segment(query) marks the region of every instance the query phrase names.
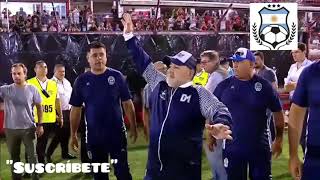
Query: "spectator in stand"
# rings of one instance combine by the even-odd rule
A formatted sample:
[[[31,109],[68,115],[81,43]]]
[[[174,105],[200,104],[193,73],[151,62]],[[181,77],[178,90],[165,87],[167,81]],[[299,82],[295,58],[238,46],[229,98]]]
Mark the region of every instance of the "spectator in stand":
[[[157,31],[164,31],[165,29],[165,24],[164,20],[160,18],[157,22],[156,27]]]
[[[216,28],[213,22],[212,23],[212,19],[210,19],[209,21],[208,19],[207,26],[207,30],[210,31],[215,31]]]
[[[201,24],[200,30],[203,31],[207,31],[208,29],[208,28],[205,21],[202,21]]]
[[[80,32],[80,30],[77,26],[73,24],[72,26],[71,24],[71,28],[70,31],[73,32]]]
[[[105,25],[105,30],[108,31],[112,31],[113,29],[112,28],[112,24],[109,22],[108,21]]]
[[[7,19],[7,8],[4,8],[2,12],[4,19]],[[11,14],[11,12],[9,9],[8,12],[9,18]]]
[[[141,21],[139,20],[138,20],[135,25],[135,30],[138,31],[143,31],[144,29]]]
[[[59,18],[59,12],[55,10],[53,12],[52,10],[50,14],[52,19],[55,20],[55,18]]]
[[[34,32],[40,32],[41,30],[41,28],[40,19],[38,15],[34,15],[33,17],[32,15],[31,24],[31,31]]]
[[[168,29],[166,30],[170,31],[174,29],[175,21],[173,14],[169,19],[168,22]]]
[[[17,21],[17,25],[19,29],[19,32],[25,32],[26,30],[26,26],[25,21],[23,17],[24,16],[19,16]]]
[[[19,10],[16,14],[17,17],[21,16],[25,19],[27,16],[26,12],[24,11],[22,7],[21,6]]]
[[[46,10],[43,10],[43,12],[41,16],[41,21],[42,25],[47,25],[47,27],[50,22],[50,17],[48,13],[47,14]]]
[[[206,24],[207,24],[210,19],[211,21],[211,18],[209,10],[205,11],[205,12],[203,16]]]
[[[104,23],[100,23],[99,28],[98,26],[98,31],[106,31],[106,28],[104,27]]]
[[[31,25],[32,23],[30,19],[29,18],[26,22],[26,27],[25,32],[31,32]]]
[[[233,19],[232,17],[233,23],[233,30],[236,31],[242,31],[243,29],[242,21],[240,16],[238,15],[236,15]]]
[[[80,24],[80,11],[78,7],[79,6],[75,7],[73,11],[72,10],[71,22],[77,26]]]
[[[88,24],[89,30],[87,31],[98,31],[98,28],[94,22],[90,22],[92,23]]]
[[[51,32],[58,32],[57,24],[55,23],[51,23],[51,25],[49,27],[48,31]]]
[[[115,31],[121,31],[120,26],[119,24],[116,24]]]
[[[196,16],[192,13],[190,17],[189,16],[190,25],[188,29],[193,30],[198,30],[197,25],[197,20]]]
[[[86,4],[81,12],[80,10],[80,16],[82,20],[82,23],[80,22],[82,32],[85,28],[86,32],[88,29],[87,25],[88,21],[88,17],[91,12],[91,11],[90,7],[87,7]]]

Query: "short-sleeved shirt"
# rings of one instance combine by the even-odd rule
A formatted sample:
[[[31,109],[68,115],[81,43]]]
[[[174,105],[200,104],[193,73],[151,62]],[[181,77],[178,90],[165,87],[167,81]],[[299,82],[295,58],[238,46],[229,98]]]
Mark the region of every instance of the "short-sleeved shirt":
[[[265,66],[259,71],[258,71],[257,75],[265,79],[271,83],[275,82],[276,84],[277,82],[277,78],[275,72],[270,68],[266,66]]]
[[[305,68],[311,64],[312,64],[312,61],[308,60],[309,59],[305,59],[301,65],[301,67],[299,68],[297,67],[297,63],[292,64],[288,72],[288,75],[286,79],[285,84],[288,84],[288,82],[292,82],[297,83],[301,73],[303,70]],[[294,92],[295,91],[291,91],[290,93],[290,97],[292,97]]]
[[[35,127],[33,111],[33,103],[41,103],[41,97],[37,89],[33,85],[27,84],[22,88],[18,87],[14,84],[9,85],[5,85],[0,87],[0,97],[2,97],[4,101],[4,114],[5,112],[4,128],[11,129],[27,129],[31,127]]]
[[[307,144],[309,145],[316,146],[320,147],[320,119],[319,121],[320,113],[320,62],[318,61],[309,66],[304,69],[299,78],[297,86],[294,94],[292,99],[293,103],[294,103],[302,107],[305,107],[309,109],[308,123],[307,127],[308,131],[307,136]]]
[[[116,141],[124,130],[123,115],[121,107],[121,101],[127,101],[131,98],[127,84],[124,79],[123,75],[118,71],[108,67],[104,74],[96,75],[91,72],[87,72],[79,76],[75,82],[69,104],[73,106],[80,107],[84,104],[87,129],[88,144],[99,145],[105,145],[112,140]]]
[[[217,72],[212,72],[214,73],[210,74],[207,84],[205,86],[206,89],[212,93],[213,93],[218,84],[224,80],[225,78],[226,80],[227,75],[225,75],[220,72],[216,71]]]
[[[230,112],[233,120],[233,138],[232,145],[240,151],[245,151],[257,148],[265,150],[270,150],[270,138],[268,134],[268,118],[266,114],[267,109],[269,109],[273,112],[278,112],[282,110],[280,100],[277,93],[268,81],[256,75],[254,75],[252,79],[247,81],[242,81],[233,76],[219,83],[213,94],[220,100],[220,101],[226,105]]]

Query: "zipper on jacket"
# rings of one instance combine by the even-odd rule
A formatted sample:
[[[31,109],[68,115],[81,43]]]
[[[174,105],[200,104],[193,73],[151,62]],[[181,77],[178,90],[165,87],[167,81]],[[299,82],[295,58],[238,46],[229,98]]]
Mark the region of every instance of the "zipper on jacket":
[[[164,126],[169,114],[170,107],[171,105],[172,99],[175,93],[178,88],[174,90],[173,92],[173,94],[171,89],[171,92],[172,95],[171,96],[170,98],[168,107],[166,115],[162,125],[159,137],[158,144],[158,157],[160,164],[160,171],[162,171],[163,167],[162,160],[161,162],[160,149],[161,147],[160,146],[162,133],[163,133]]]

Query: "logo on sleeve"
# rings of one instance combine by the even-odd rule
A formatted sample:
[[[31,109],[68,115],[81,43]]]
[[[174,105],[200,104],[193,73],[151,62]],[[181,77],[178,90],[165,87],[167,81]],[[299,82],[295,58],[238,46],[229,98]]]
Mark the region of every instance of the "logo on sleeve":
[[[258,92],[262,90],[262,84],[260,82],[256,82],[255,85],[255,90]]]
[[[115,78],[113,76],[109,76],[108,79],[109,86],[110,85],[114,85],[115,83]]]
[[[229,163],[228,158],[224,158],[224,167],[227,168]]]
[[[187,96],[189,95],[183,94],[182,95],[180,99],[180,102],[185,102],[190,103],[191,97],[191,95]]]

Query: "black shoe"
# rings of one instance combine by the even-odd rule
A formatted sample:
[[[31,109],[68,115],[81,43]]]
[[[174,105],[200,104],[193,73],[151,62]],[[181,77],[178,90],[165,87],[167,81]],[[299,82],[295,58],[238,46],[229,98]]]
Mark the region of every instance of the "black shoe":
[[[46,159],[47,163],[52,163],[52,161],[51,156],[48,156],[47,154]]]
[[[63,155],[62,158],[63,159],[76,159],[77,157],[73,155],[69,154],[65,154],[67,155]]]

